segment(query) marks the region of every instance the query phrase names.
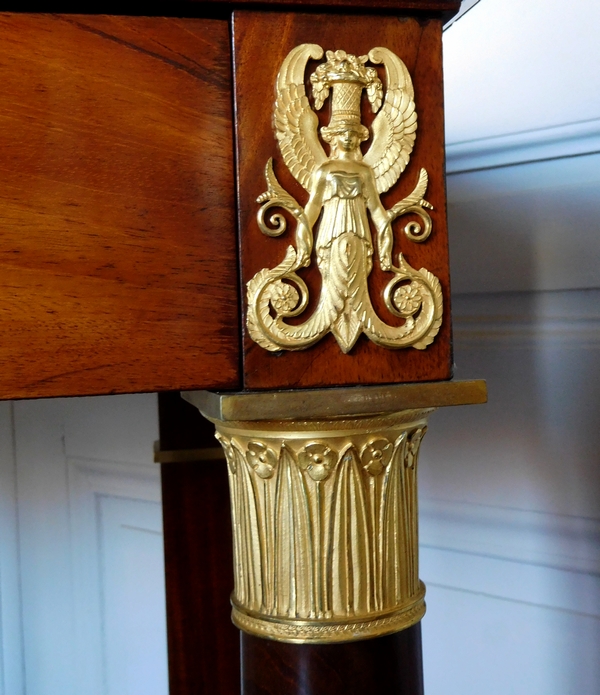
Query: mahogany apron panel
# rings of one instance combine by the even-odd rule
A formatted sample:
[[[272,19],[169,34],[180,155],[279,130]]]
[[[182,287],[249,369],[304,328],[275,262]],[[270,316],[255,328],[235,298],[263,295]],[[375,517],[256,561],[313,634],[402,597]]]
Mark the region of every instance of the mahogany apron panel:
[[[238,386],[238,302],[237,298],[229,29],[226,20],[4,14],[0,16],[0,78],[3,85],[0,118],[0,398],[10,398],[204,388],[234,388]]]

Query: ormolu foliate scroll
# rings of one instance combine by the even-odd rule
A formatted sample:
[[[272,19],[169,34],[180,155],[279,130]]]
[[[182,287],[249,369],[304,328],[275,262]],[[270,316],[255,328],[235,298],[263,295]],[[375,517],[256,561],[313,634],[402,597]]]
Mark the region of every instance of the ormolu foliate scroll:
[[[278,76],[273,121],[282,158],[292,174],[310,195],[304,208],[278,183],[272,159],[266,164],[267,191],[259,197],[258,225],[264,234],[277,237],[286,230],[286,220],[280,213],[264,218],[272,208],[283,208],[295,219],[295,247],[290,245],[280,265],[259,271],[247,284],[247,326],[252,339],[269,351],[306,349],[331,331],[345,354],[351,350],[361,333],[382,347],[425,349],[436,337],[442,321],[442,294],[439,281],[428,269],[413,269],[401,252],[394,266],[392,222],[398,217],[413,212],[422,222],[409,222],[404,229],[407,238],[414,242],[425,242],[432,230],[431,205],[424,199],[428,183],[428,173],[422,168],[413,192],[386,211],[378,196],[393,187],[408,163],[416,137],[417,119],[412,82],[405,64],[387,48],[373,48],[368,55],[356,57],[341,50],[326,52],[326,62],[320,64],[310,77],[315,108],[320,110],[331,95],[331,118],[328,126],[318,129],[318,119],[310,104],[304,84],[307,61],[324,57],[322,47],[307,43],[294,48],[285,59]],[[369,219],[375,228],[378,262],[383,270],[392,274],[382,296],[389,313],[403,320],[400,326],[391,326],[376,314],[369,295],[368,279],[373,263],[374,246]],[[309,302],[308,288],[297,271],[311,264],[313,249],[323,282],[317,308],[304,322],[293,326],[285,320],[303,314]],[[361,99],[364,90],[376,116],[370,130],[361,123]],[[375,68],[366,64],[384,64],[386,72],[386,92]],[[372,138],[371,145],[363,157],[360,144]],[[322,142],[329,146],[328,156]]]

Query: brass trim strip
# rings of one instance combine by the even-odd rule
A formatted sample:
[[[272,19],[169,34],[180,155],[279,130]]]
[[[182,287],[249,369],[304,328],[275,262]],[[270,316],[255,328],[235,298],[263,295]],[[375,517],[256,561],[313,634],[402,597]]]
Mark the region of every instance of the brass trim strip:
[[[462,381],[428,382],[419,383],[304,390],[227,393],[214,393],[206,391],[194,391],[182,392],[182,397],[198,408],[205,417],[221,421],[239,421],[309,419],[348,416],[368,415],[414,409],[486,403],[487,399],[487,388],[484,380],[466,380]]]
[[[158,443],[156,441],[154,452],[154,462],[160,464],[184,462],[198,462],[219,460],[221,461],[225,459],[225,454],[220,446],[195,449],[167,450],[161,450],[157,447]]]

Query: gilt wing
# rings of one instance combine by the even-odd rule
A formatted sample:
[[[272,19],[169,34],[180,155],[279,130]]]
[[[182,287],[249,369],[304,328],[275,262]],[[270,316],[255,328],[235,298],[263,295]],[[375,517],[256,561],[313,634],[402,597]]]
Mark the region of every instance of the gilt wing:
[[[273,123],[280,150],[285,163],[298,182],[308,191],[313,171],[328,159],[318,138],[318,118],[311,107],[306,94],[304,83],[304,75],[308,58],[319,59],[323,56],[323,49],[316,44],[303,44],[293,49],[284,60],[277,79],[276,96],[273,117]]]
[[[363,161],[370,166],[374,172],[377,189],[380,194],[390,189],[396,182],[408,163],[415,141],[417,125],[417,117],[414,100],[414,91],[409,72],[404,63],[388,49],[379,47],[371,50],[369,54],[370,62],[378,64],[383,63],[386,69],[387,83],[386,99],[379,113],[372,123],[373,141]]]

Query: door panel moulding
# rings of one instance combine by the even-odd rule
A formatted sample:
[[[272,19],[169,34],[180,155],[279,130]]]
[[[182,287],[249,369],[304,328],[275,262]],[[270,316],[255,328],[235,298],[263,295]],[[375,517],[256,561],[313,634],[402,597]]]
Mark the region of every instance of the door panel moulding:
[[[18,513],[17,506],[17,490],[13,408],[12,402],[2,402],[0,406],[0,695],[25,695],[24,669],[23,635]]]

